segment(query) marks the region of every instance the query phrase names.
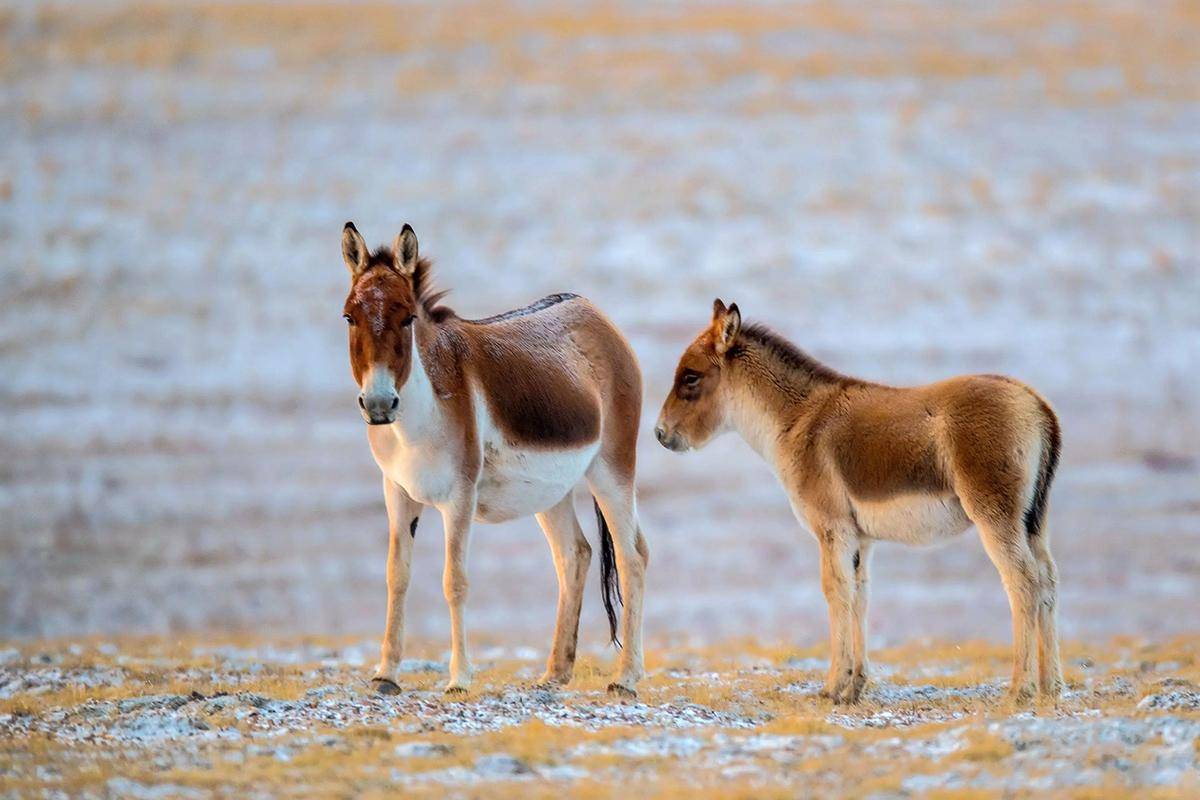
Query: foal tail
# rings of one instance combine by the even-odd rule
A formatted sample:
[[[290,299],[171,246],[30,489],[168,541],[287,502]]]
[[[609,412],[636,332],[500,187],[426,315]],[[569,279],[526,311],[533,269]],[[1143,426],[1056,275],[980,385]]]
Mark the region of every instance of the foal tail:
[[[618,637],[618,621],[616,606],[623,604],[619,583],[619,578],[611,532],[598,504],[593,496],[593,502],[597,519],[601,548],[601,583],[602,597],[610,628],[611,643],[620,649],[621,643]]]
[[[1032,498],[1024,517],[1027,535],[1032,538],[1041,534],[1048,501],[1048,493],[1058,465],[1061,447],[1061,431],[1056,415],[1046,402],[1039,397],[1044,423],[1042,434],[1042,446],[1038,474]]]

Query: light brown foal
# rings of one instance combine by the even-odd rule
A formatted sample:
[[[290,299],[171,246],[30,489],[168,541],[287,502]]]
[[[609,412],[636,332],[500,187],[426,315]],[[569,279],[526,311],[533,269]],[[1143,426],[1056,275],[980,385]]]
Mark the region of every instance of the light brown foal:
[[[602,588],[613,641],[617,639],[615,603],[624,599],[624,647],[610,692],[632,696],[643,673],[642,602],[648,550],[638,522],[635,492],[636,441],[642,398],[641,376],[632,349],[616,327],[591,303],[575,294],[556,294],[524,308],[482,320],[459,319],[429,288],[430,262],[418,257],[417,235],[406,224],[392,246],[369,251],[353,223],[346,223],[342,239],[343,256],[352,277],[345,308],[352,371],[372,453],[382,473],[390,533],[387,623],[374,680],[382,693],[398,692],[404,633],[404,604],[410,576],[412,544],[423,507],[432,506],[441,513],[445,530],[444,592],[450,611],[452,644],[448,692],[465,692],[472,681],[466,642],[467,553],[472,524],[535,515],[549,543],[558,575],[559,595],[554,640],[541,684],[562,684],[572,678],[583,589],[592,553],[573,510],[572,489],[585,479],[593,495],[600,525]]]
[[[762,325],[743,326],[738,308],[716,300],[711,324],[684,350],[655,431],[660,443],[674,451],[698,449],[723,431],[735,430],[774,467],[798,519],[810,529],[820,544],[822,585],[829,609],[832,656],[824,693],[838,703],[856,703],[867,680],[866,628],[869,560],[872,544],[882,539],[915,545],[933,543],[961,533],[974,523],[1007,591],[1012,614],[1014,648],[1011,693],[1018,702],[1027,702],[1034,694],[1034,645],[1037,641],[1040,691],[1056,697],[1063,687],[1056,627],[1057,573],[1044,522],[1060,448],[1060,425],[1048,402],[1028,385],[1004,376],[971,374],[916,388],[895,388],[844,376],[823,365]]]

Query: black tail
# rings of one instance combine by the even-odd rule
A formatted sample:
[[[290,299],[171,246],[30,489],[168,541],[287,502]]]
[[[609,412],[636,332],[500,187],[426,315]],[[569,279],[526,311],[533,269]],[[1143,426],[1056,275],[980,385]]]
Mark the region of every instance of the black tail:
[[[613,542],[610,530],[597,502],[593,499],[599,532],[601,549],[601,587],[604,606],[609,621],[611,641],[617,648],[621,647],[618,635],[618,618],[615,606],[623,604],[620,589]]]
[[[1053,411],[1043,402],[1042,406],[1045,417],[1045,424],[1038,475],[1030,505],[1025,514],[1025,523],[1028,536],[1033,537],[1041,533],[1044,522],[1050,487],[1058,465],[1061,447],[1061,433],[1058,421]]]

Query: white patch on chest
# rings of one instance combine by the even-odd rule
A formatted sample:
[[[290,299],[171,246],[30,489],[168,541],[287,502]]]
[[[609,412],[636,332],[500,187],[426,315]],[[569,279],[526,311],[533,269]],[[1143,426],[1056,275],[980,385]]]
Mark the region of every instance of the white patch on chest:
[[[852,501],[860,529],[870,538],[916,545],[937,544],[961,533],[972,524],[954,495],[939,496],[919,494],[908,494],[882,501]]]
[[[386,477],[403,488],[409,496],[418,502],[432,506],[437,506],[451,500],[460,477],[459,465],[452,456],[448,442],[437,437],[424,440],[401,442],[389,425],[368,427],[368,437],[376,462]]]

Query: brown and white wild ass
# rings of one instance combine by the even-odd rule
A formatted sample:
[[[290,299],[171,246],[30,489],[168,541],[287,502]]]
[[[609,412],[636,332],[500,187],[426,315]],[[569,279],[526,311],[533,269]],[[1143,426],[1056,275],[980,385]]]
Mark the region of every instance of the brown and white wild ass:
[[[345,224],[342,251],[351,274],[351,288],[345,304],[351,366],[372,453],[382,472],[390,535],[386,630],[374,679],[380,692],[397,692],[403,644],[405,595],[409,584],[413,540],[422,508],[432,506],[441,513],[445,530],[444,594],[450,609],[452,642],[448,693],[464,692],[471,683],[464,616],[468,585],[465,561],[473,522],[499,522],[534,513],[549,543],[559,582],[556,628],[543,684],[562,684],[572,677],[583,588],[592,554],[572,507],[572,488],[584,478],[592,492],[601,529],[602,589],[613,640],[617,641],[615,602],[623,601],[624,646],[610,692],[632,696],[643,673],[642,628],[643,583],[649,552],[639,524],[635,496],[635,449],[642,397],[641,375],[629,344],[611,322],[587,300],[572,294],[553,295],[521,309],[482,320],[463,320],[437,302],[441,296],[430,289],[430,262],[418,257],[418,241],[411,227],[406,224],[392,246],[369,251],[353,223]]]
[[[974,523],[1007,591],[1012,614],[1014,653],[1011,694],[1020,703],[1034,695],[1033,654],[1036,637],[1041,692],[1057,697],[1063,686],[1056,630],[1057,573],[1044,523],[1049,490],[1059,458],[1061,429],[1048,401],[1029,386],[1010,378],[991,375],[962,376],[921,387],[895,388],[848,377],[829,369],[762,325],[742,325],[739,309],[716,300],[711,323],[683,352],[655,431],[659,441],[674,452],[700,448],[720,433],[734,429],[773,467],[799,520],[807,526],[819,542],[823,592],[828,603],[831,638],[831,664],[823,694],[837,702],[855,703],[867,679],[866,627],[869,561],[873,542],[884,540],[914,545],[935,543],[961,533]]]

